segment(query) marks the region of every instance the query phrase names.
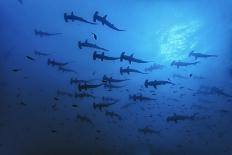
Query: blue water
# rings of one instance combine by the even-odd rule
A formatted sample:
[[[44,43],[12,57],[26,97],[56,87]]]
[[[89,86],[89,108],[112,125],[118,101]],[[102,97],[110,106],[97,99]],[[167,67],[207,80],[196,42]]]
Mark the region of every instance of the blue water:
[[[221,1],[193,0],[152,0],[129,0],[125,1],[93,0],[78,1],[74,0],[61,1],[49,0],[32,1],[26,0],[0,0],[0,20],[0,67],[0,155],[143,155],[232,155],[232,109],[232,65],[231,61],[232,7],[232,2],[228,0]],[[127,56],[150,62],[146,63],[140,63],[116,60],[93,60],[94,51],[101,55],[102,50],[87,47],[79,48],[78,41],[85,42],[85,40],[109,50],[104,52],[105,56],[119,57],[123,51]],[[104,86],[110,82],[101,82],[104,75],[126,81],[112,84],[121,87],[109,89]],[[117,31],[98,21],[93,22],[93,15],[97,10],[101,18],[107,20],[117,28],[126,31]],[[89,24],[77,20],[65,22],[64,13],[71,14],[71,13],[95,24]],[[127,66],[145,73],[120,74],[120,67],[127,68]],[[145,87],[145,81],[163,80],[169,83],[162,85]],[[72,71],[61,71],[58,66],[51,66],[50,59],[58,62],[69,63],[61,67]],[[195,58],[189,55],[191,51],[202,54],[213,55],[213,57]],[[170,64],[174,62],[198,63],[193,65],[176,67]],[[94,89],[78,90],[84,85],[102,85]],[[88,82],[73,84],[69,83],[71,79],[88,80]],[[87,93],[95,97],[75,97],[75,94]],[[49,34],[42,37],[36,35],[35,30]],[[140,100],[130,96],[134,95],[148,97],[144,100]],[[108,97],[115,101],[102,100]],[[38,51],[49,55],[38,55]],[[148,70],[152,66],[159,66],[152,70]],[[102,109],[95,107],[99,103]]]

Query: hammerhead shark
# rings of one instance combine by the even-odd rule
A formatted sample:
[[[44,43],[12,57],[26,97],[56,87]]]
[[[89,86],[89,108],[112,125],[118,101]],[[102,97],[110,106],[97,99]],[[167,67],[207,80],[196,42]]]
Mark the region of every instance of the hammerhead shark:
[[[144,69],[145,72],[149,71],[152,72],[153,70],[157,70],[160,69],[160,70],[164,68],[164,66],[159,64],[153,63],[155,64],[153,64],[150,66]]]
[[[97,10],[94,14],[93,18],[93,22],[97,22],[98,21],[102,23],[102,25],[105,25],[112,29],[116,30],[117,31],[126,31],[124,30],[119,29],[116,27],[106,19],[107,17],[107,15],[103,16],[99,16],[99,12]]]
[[[115,79],[112,77],[107,77],[105,74],[102,79],[102,82],[109,83],[116,83],[123,82],[128,80],[130,79]]]
[[[195,65],[199,63],[199,61],[193,62],[192,63],[179,61],[178,62],[176,61],[172,61],[171,66],[176,66],[177,68],[182,67],[193,65]]]
[[[168,116],[166,120],[168,121],[166,122],[171,122],[172,121],[176,123],[179,121],[190,120],[194,120],[197,114],[198,113],[196,113],[192,115],[179,115],[175,113],[171,116]]]
[[[78,72],[72,69],[66,68],[63,66],[59,66],[58,69],[59,71],[72,73],[78,74],[76,73]]]
[[[157,88],[158,85],[163,85],[170,84],[174,85],[172,82],[168,81],[161,80],[157,80],[151,81],[145,80],[145,83],[144,84],[147,89],[149,85],[150,86],[154,86],[152,87]]]
[[[123,75],[123,73],[127,73],[129,75],[131,72],[143,74],[148,74],[143,72],[142,72],[138,70],[129,68],[129,66],[126,68],[124,68],[120,67],[120,74]]]
[[[144,134],[160,134],[160,131],[157,131],[153,129],[148,127],[143,127],[145,128],[138,128],[138,132],[140,132]]]
[[[35,28],[34,32],[36,36],[40,36],[41,38],[45,36],[53,36],[60,35],[63,33],[50,33],[39,30],[36,30]]]
[[[97,54],[96,50],[95,52],[94,50],[93,56],[93,60],[100,59],[101,61],[106,60],[117,60],[120,58],[118,57],[114,57],[106,56],[103,51],[101,54]]]
[[[124,85],[122,86],[114,85],[111,83],[105,83],[104,86],[105,88],[109,88],[109,90],[112,90],[112,88],[122,88],[126,86]]]
[[[107,97],[103,96],[102,99],[102,101],[106,101],[117,102],[120,100],[115,98],[109,97]]]
[[[34,54],[40,56],[47,56],[52,55],[50,53],[46,53],[35,50],[34,49]]]
[[[96,24],[92,22],[90,22],[81,17],[74,15],[74,14],[72,11],[70,15],[69,15],[66,13],[64,13],[64,18],[65,22],[68,22],[69,20],[73,22],[76,21],[78,21],[90,24]]]
[[[130,65],[132,62],[141,63],[148,63],[151,61],[145,61],[138,59],[134,58],[134,55],[133,54],[129,55],[131,56],[125,55],[125,52],[122,52],[120,58],[121,63],[124,59],[125,60],[129,62]]]
[[[73,84],[87,83],[92,81],[94,80],[83,80],[75,78],[71,78],[70,81],[71,86]]]
[[[196,60],[199,58],[206,58],[213,57],[217,57],[217,55],[210,55],[201,53],[197,53],[193,51],[192,50],[189,54],[189,58],[191,56],[195,57],[195,61]]]
[[[96,44],[90,43],[89,44],[88,40],[84,40],[86,41],[84,42],[79,41],[78,44],[79,49],[82,49],[84,47],[92,48],[101,50],[106,51],[110,51],[106,49],[98,46]]]
[[[70,63],[68,62],[59,62],[54,60],[48,59],[47,64],[53,66],[63,67],[68,64]]]
[[[122,120],[122,117],[118,114],[112,111],[107,111],[106,110],[105,115],[110,117],[113,118],[117,118],[118,120]]]
[[[155,99],[143,96],[142,94],[138,95],[134,94],[135,95],[129,95],[129,99],[132,99],[133,101],[137,101],[137,100],[141,102],[142,101],[150,101],[155,100]]]
[[[77,98],[82,98],[80,99],[86,98],[90,98],[94,99],[97,98],[93,95],[88,93],[83,92],[85,93],[75,93],[74,97]]]
[[[79,84],[78,87],[79,91],[91,89],[97,88],[103,85],[104,84],[98,84],[94,85],[85,83],[83,84]]]
[[[89,124],[93,125],[93,123],[90,118],[86,117],[88,116],[83,116],[78,114],[77,117],[77,119],[84,123],[84,122]]]
[[[93,108],[95,109],[99,109],[101,112],[103,108],[106,108],[115,104],[115,102],[111,102],[113,103],[97,103],[99,104],[93,103]]]
[[[227,93],[222,89],[216,87],[212,87],[210,90],[211,95],[212,94],[215,94],[219,96],[230,97],[232,97],[232,95],[231,95]]]

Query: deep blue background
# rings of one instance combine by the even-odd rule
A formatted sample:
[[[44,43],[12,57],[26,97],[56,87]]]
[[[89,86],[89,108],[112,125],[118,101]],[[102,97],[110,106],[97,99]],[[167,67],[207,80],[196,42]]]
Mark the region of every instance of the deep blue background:
[[[216,155],[232,155],[232,124],[231,113],[232,103],[230,98],[218,95],[194,95],[200,87],[217,87],[232,95],[231,82],[232,75],[231,66],[232,3],[228,0],[221,1],[193,0],[159,0],[155,1],[149,0],[140,1],[136,0],[117,0],[113,1],[105,0],[68,0],[64,1],[46,0],[35,1],[24,0],[22,5],[16,0],[0,0],[0,95],[1,99],[0,106],[0,155],[12,155],[89,154],[162,155],[203,155],[207,154]],[[125,75],[121,76],[118,68],[128,66],[128,62],[112,61],[92,61],[93,50],[87,48],[80,50],[77,45],[78,41],[87,40],[111,50],[105,54],[112,56],[119,56],[124,51],[128,54],[134,53],[135,57],[145,60],[150,60],[165,66],[162,70],[155,70],[146,75],[138,74]],[[93,83],[99,83],[104,74],[119,79],[127,78],[131,80],[123,83],[126,87],[109,91],[103,87],[89,92],[98,97],[95,101],[88,99],[81,100],[58,95],[59,100],[55,102],[56,91],[61,90],[74,93],[78,91],[77,87],[69,83],[70,78],[89,79],[95,79]],[[100,15],[108,15],[107,19],[126,32],[118,32],[100,24],[93,25],[77,22],[64,23],[63,12],[71,12],[90,21],[95,11],[99,11]],[[107,109],[122,115],[123,120],[111,119],[102,112],[92,109],[92,102],[99,102],[102,96],[108,96],[120,99],[118,103]],[[217,54],[218,58],[199,59],[200,63],[195,66],[191,66],[178,69],[169,65],[174,60],[180,60],[188,62],[193,62],[195,58],[187,56],[191,50],[208,54]],[[68,67],[76,70],[78,74],[60,72],[56,69],[47,65],[47,58],[54,59],[58,61],[71,62]],[[167,122],[166,118],[174,113],[189,115],[198,112],[198,119],[193,121]],[[145,79],[154,80],[171,80],[176,86],[167,85],[161,86],[156,89],[143,87]],[[146,96],[153,97],[156,101],[136,103],[128,99],[128,95],[140,93]],[[52,33],[59,32],[63,35],[41,38],[34,35],[34,28]],[[143,134],[138,132],[138,128],[142,128],[147,126],[160,131],[160,134]],[[76,119],[77,114],[85,115],[92,119],[94,126],[82,123]],[[154,63],[144,64],[133,64],[129,66],[143,71]],[[48,57],[41,57],[34,55],[34,50],[51,53]],[[181,79],[173,77],[174,73],[187,77],[187,79]],[[93,40],[92,31],[97,35],[98,40]],[[35,61],[28,60],[26,56],[34,57]],[[19,72],[12,72],[16,68],[23,69]],[[78,108],[72,107],[72,104],[79,104]],[[196,76],[201,76],[205,79],[195,79]],[[152,95],[151,90],[155,91],[156,96]],[[189,77],[190,73],[194,77]],[[52,105],[56,105],[55,110]]]

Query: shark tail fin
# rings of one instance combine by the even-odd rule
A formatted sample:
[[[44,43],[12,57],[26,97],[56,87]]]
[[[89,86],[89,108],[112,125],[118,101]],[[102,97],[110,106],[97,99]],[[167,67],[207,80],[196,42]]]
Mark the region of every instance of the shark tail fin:
[[[96,60],[96,56],[97,52],[95,51],[94,50],[93,56],[93,60]]]
[[[82,91],[81,85],[79,83],[78,88],[79,89],[77,90]]]
[[[200,61],[196,61],[196,62],[193,63],[196,64],[200,63]]]
[[[51,64],[51,60],[49,59],[48,58],[47,64],[50,65]]]
[[[64,13],[64,19],[67,24],[68,20],[67,13]]]
[[[123,69],[124,68],[120,67],[120,74],[123,75]]]
[[[104,53],[105,52],[102,52],[101,57],[101,61],[103,61]]]
[[[82,44],[80,40],[78,43],[79,50],[80,49],[82,49]]]
[[[124,58],[125,52],[122,52],[120,56],[120,61],[122,62]]]
[[[145,80],[144,86],[147,88],[148,88],[148,80]]]
[[[189,53],[189,57],[193,55],[194,51],[192,51]]]

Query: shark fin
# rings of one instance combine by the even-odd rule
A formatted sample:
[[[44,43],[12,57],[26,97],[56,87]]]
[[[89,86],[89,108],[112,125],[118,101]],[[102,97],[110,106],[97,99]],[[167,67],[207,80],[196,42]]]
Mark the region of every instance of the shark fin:
[[[71,16],[74,16],[73,10],[71,13]]]
[[[106,14],[103,18],[105,21],[107,17],[107,16]]]

